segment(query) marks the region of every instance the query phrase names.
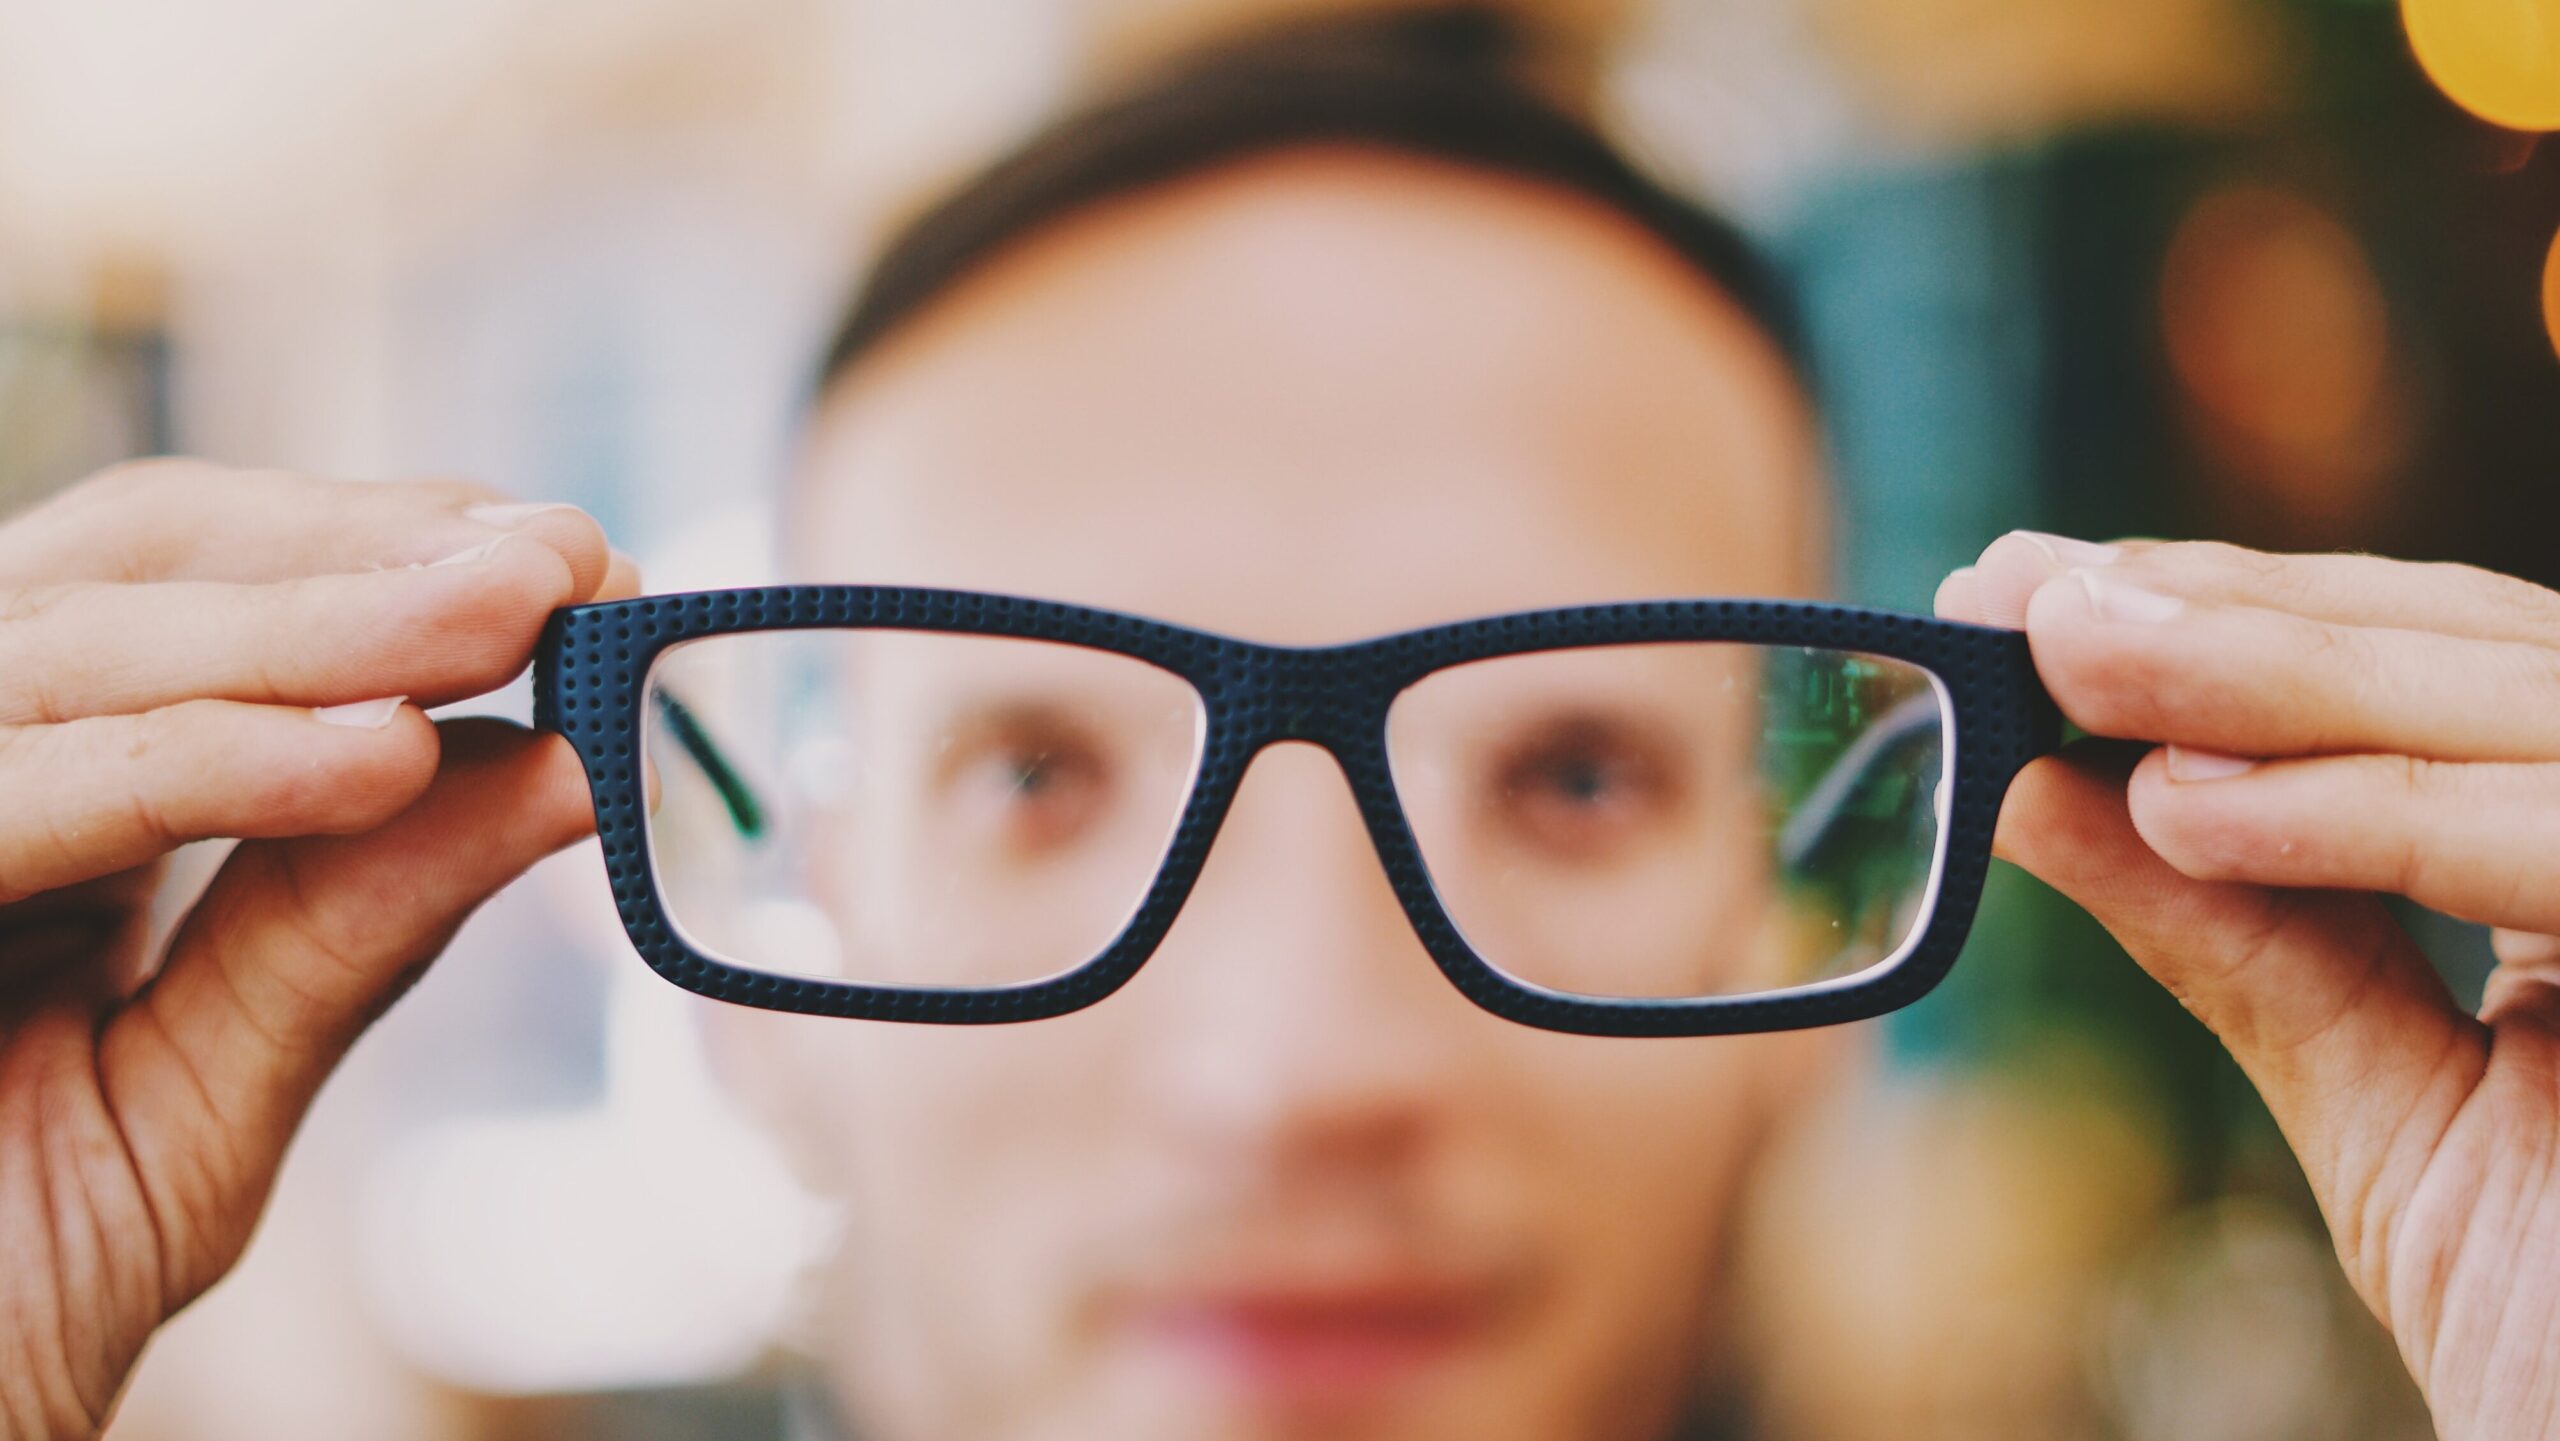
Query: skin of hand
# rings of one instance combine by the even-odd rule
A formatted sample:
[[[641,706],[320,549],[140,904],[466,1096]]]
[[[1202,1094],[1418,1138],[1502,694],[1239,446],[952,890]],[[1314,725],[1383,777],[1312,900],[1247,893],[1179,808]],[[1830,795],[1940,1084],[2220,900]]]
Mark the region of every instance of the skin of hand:
[[[2007,797],[1997,850],[2083,905],[2228,1046],[2262,1093],[2305,1168],[2348,1276],[2394,1337],[2448,1441],[2503,1441],[2560,1434],[2560,787],[2560,594],[2478,569],[2350,555],[2270,555],[2217,544],[2131,542],[2111,546],[2017,532],[1941,586],[1941,616],[2025,629],[2040,673],[2066,715],[2094,736],[2022,771]],[[2387,892],[2493,928],[2499,964],[2477,1015],[2463,1012],[2380,901]]]
[[[633,592],[636,579],[591,520],[571,507],[519,505],[465,483],[351,483],[161,459],[106,471],[0,527],[0,846],[0,1438],[95,1435],[152,1330],[226,1272],[244,1248],[296,1125],[328,1071],[487,895],[592,824],[579,769],[565,742],[487,719],[431,723],[421,709],[493,690],[523,668],[553,607]],[[189,840],[242,838],[163,948],[146,954],[147,910],[160,856]]]

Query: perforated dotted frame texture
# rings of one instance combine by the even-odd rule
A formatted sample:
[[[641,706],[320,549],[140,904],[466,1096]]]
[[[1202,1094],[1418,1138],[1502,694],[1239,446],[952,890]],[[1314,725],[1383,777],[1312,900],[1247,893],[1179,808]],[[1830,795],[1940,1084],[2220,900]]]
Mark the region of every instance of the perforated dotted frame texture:
[[[2058,716],[2037,679],[2023,634],[1927,618],[1820,603],[1746,599],[1667,600],[1578,607],[1491,617],[1333,647],[1277,648],[1096,608],[1002,595],[903,587],[787,586],[656,596],[563,609],[551,616],[535,661],[535,724],[569,739],[587,771],[609,883],[633,947],[664,978],[704,996],[764,1009],[931,1024],[1009,1023],[1055,1016],[1096,1003],[1124,984],[1153,951],[1180,910],[1252,756],[1276,741],[1301,740],[1324,747],[1341,763],[1394,891],[1436,965],[1476,1005],[1515,1022],[1555,1031],[1612,1036],[1687,1036],[1781,1030],[1856,1021],[1907,1005],[1931,990],[1955,963],[1977,907],[2000,803],[2015,772],[2058,741]],[[1682,999],[1588,998],[1530,987],[1503,975],[1470,949],[1435,894],[1390,783],[1385,719],[1396,694],[1430,672],[1476,659],[1567,647],[1666,641],[1724,641],[1848,650],[1910,662],[1936,675],[1952,704],[1954,745],[1940,887],[1919,940],[1898,963],[1871,976],[1761,996]],[[669,921],[650,858],[641,758],[646,680],[658,654],[680,642],[737,632],[840,627],[976,633],[1077,645],[1133,657],[1183,677],[1200,693],[1208,722],[1196,782],[1155,882],[1119,935],[1087,965],[1040,983],[980,990],[874,986],[753,971],[695,951]]]

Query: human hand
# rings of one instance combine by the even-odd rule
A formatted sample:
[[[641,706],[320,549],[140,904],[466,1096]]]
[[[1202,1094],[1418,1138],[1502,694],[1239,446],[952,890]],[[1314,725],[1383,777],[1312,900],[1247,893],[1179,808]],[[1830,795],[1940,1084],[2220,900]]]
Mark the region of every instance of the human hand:
[[[94,1435],[151,1331],[230,1268],[246,1243],[290,1136],[325,1075],[481,900],[591,823],[580,771],[566,743],[491,720],[431,724],[420,709],[495,689],[524,667],[551,609],[633,588],[593,521],[570,507],[515,506],[467,484],[350,484],[168,459],[117,468],[0,527],[0,972],[0,1438]],[[146,910],[159,858],[182,842],[243,837],[159,955],[145,953]]]
[[[2476,569],[2349,555],[2278,556],[2211,544],[2091,544],[2022,533],[2004,537],[1939,590],[1941,616],[2025,629],[2041,676],[2066,715],[2094,735],[2150,744],[2086,741],[2023,770],[2007,796],[1997,851],[2080,902],[2227,1045],[2260,1090],[2303,1163],[2351,1281],[2392,1333],[2447,1439],[2466,1441],[2560,1435],[2560,792],[2560,594]],[[2376,893],[2394,893],[2494,928],[2499,962],[2477,1017],[2459,1009]]]

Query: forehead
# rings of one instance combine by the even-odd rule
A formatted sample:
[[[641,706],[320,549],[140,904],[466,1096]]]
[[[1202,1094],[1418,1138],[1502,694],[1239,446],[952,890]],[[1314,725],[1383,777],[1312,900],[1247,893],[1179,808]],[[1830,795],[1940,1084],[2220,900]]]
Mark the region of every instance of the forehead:
[[[1009,590],[1125,609],[1279,642],[1316,643],[1510,608],[1670,594],[1804,594],[1816,581],[1812,444],[1799,397],[1772,345],[1732,304],[1632,223],[1557,188],[1357,149],[1281,153],[1100,206],[1040,231],[931,304],[838,382],[823,402],[799,483],[790,551],[800,577]]]

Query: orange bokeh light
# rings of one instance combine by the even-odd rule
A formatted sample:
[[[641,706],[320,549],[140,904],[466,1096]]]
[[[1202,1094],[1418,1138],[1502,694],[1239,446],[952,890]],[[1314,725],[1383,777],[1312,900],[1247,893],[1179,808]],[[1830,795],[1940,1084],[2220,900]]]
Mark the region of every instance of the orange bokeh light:
[[[2560,130],[2560,0],[2402,0],[2402,18],[2417,58],[2434,82],[2455,102],[2489,122],[2520,130]]]
[[[2545,266],[2542,284],[2542,304],[2547,330],[2553,342],[2556,353],[2560,353],[2560,235],[2556,235]]]

